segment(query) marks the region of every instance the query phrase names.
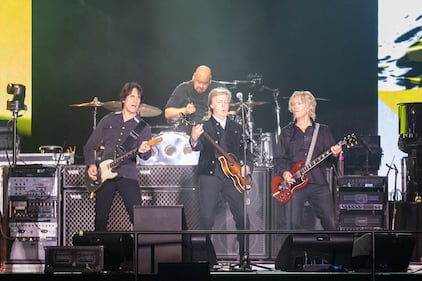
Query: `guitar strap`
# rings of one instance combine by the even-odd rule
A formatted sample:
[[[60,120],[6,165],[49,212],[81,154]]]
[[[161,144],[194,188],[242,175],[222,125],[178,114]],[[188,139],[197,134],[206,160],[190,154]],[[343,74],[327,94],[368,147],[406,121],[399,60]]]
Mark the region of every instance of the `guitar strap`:
[[[311,157],[313,153],[316,141],[316,140],[318,133],[320,125],[319,123],[314,123],[316,124],[315,127],[313,134],[312,140],[311,141],[310,148],[308,152],[308,155],[306,159],[305,166],[309,164],[311,160]]]
[[[141,120],[140,121],[136,127],[131,131],[129,135],[123,143],[124,144],[120,145],[116,152],[117,152],[117,155],[120,156],[134,148],[137,138],[138,140],[139,135],[145,127],[146,125],[146,123]]]

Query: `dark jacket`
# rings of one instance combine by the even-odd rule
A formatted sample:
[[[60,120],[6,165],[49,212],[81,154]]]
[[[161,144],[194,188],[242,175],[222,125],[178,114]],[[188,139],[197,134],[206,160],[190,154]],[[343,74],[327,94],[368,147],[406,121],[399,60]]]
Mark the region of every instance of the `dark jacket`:
[[[202,134],[193,150],[200,151],[200,155],[198,163],[198,175],[214,175],[217,163],[220,167],[220,161],[217,159],[218,155],[214,146],[206,139],[205,134]],[[244,163],[244,155],[242,131],[241,125],[231,119],[227,118],[225,129],[227,149],[225,151],[234,155],[237,159],[239,164]],[[222,128],[216,119],[210,116],[210,119],[204,122],[204,131],[214,140],[217,145],[220,145],[221,135]],[[250,167],[252,173],[253,165],[253,157],[248,149],[246,152],[246,164]]]

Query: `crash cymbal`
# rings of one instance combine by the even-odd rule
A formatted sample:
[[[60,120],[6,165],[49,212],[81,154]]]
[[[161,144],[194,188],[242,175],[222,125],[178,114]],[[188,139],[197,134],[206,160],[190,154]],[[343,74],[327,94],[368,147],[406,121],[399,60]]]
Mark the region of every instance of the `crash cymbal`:
[[[103,105],[104,108],[110,111],[120,111],[122,109],[122,105],[121,101],[107,101],[109,102],[104,102]]]
[[[248,106],[253,106],[262,105],[267,103],[269,102],[257,101],[247,101],[243,103]],[[230,106],[239,106],[242,104],[239,102],[235,103],[230,104]]]
[[[330,99],[322,98],[315,97],[315,100],[320,101],[330,101]],[[290,96],[284,96],[282,97],[280,98],[282,99],[286,99],[284,100],[290,99]]]
[[[162,110],[156,107],[142,103],[140,106],[139,111],[141,116],[144,117],[154,117],[160,115],[162,112]],[[119,101],[110,101],[108,102],[104,102],[103,105],[104,108],[111,111],[120,111],[122,108],[122,103]]]
[[[139,110],[142,117],[152,117],[159,116],[162,112],[162,110],[156,107],[142,103]]]
[[[95,97],[91,102],[87,102],[78,104],[72,104],[69,106],[76,107],[99,107],[103,106],[104,103],[103,103],[98,100],[99,99]]]

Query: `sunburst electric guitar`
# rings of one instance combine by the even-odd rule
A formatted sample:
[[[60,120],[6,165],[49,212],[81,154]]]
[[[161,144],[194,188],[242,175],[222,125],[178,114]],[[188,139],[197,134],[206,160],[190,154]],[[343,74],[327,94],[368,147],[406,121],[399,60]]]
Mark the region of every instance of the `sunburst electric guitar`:
[[[306,174],[308,172],[315,167],[332,154],[331,150],[329,149],[310,162],[308,165],[304,165],[304,161],[297,162],[291,167],[290,171],[295,181],[294,183],[290,184],[284,181],[283,177],[278,175],[272,178],[271,185],[272,196],[280,203],[284,204],[290,201],[295,192],[305,187],[309,181]],[[337,143],[342,146],[346,145],[347,148],[354,146],[357,142],[357,137],[353,134],[344,138],[344,139]]]
[[[93,197],[93,195],[103,184],[106,180],[115,178],[119,174],[115,170],[122,162],[130,158],[135,156],[138,152],[139,147],[137,147],[132,150],[121,156],[113,160],[108,154],[102,159],[96,163],[97,167],[97,180],[92,180],[88,175],[88,168],[86,169],[85,174],[85,182],[87,190],[90,192],[90,196]],[[148,141],[148,145],[151,146],[155,145],[159,143],[163,140],[161,136],[157,138],[154,138]]]
[[[223,171],[225,175],[233,181],[234,186],[238,192],[242,193],[246,190],[251,190],[251,184],[252,180],[250,175],[243,177],[241,171],[241,166],[238,161],[236,156],[234,154],[226,152],[221,146],[217,144],[213,138],[204,130],[203,134],[206,139],[216,150],[218,154],[218,159],[220,162]],[[190,121],[185,118],[181,118],[181,122],[194,127],[195,123]]]

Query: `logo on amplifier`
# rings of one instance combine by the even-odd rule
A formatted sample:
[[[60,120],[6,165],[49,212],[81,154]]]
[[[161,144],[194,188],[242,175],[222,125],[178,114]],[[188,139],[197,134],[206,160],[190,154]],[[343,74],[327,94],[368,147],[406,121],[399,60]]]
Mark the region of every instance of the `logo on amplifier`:
[[[82,199],[82,195],[80,194],[71,194],[70,197],[72,199]]]
[[[68,174],[73,175],[79,175],[82,171],[78,169],[72,170],[68,169],[67,172]]]
[[[142,175],[151,175],[151,170],[139,170],[139,173]]]

